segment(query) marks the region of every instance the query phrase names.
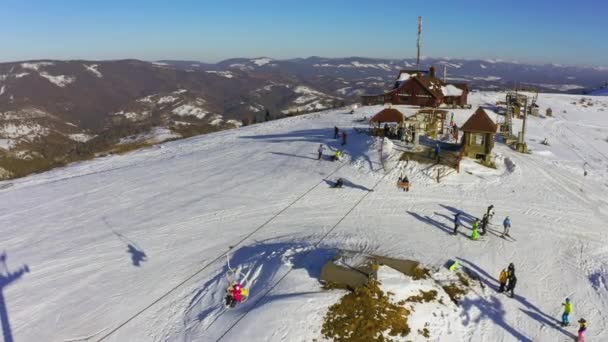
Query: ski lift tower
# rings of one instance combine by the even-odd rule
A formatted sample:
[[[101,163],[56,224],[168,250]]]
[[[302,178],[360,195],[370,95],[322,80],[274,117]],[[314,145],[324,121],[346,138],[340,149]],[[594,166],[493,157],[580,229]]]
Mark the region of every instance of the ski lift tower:
[[[417,46],[417,70],[420,70],[421,41],[422,25],[422,16],[419,16],[418,19],[418,27]]]

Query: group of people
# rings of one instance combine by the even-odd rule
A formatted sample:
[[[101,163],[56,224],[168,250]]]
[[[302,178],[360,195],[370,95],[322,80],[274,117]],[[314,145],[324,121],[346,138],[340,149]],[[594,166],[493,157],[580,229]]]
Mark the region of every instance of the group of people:
[[[485,235],[487,232],[488,226],[495,213],[493,210],[494,206],[490,205],[487,209],[483,216],[481,220],[475,218],[472,223],[472,230],[470,238],[473,240],[478,240],[481,235]],[[511,226],[511,219],[507,215],[503,221],[503,232],[500,236],[504,238],[506,236],[510,237],[509,233]],[[454,216],[454,228],[452,234],[457,235],[458,229],[462,224],[461,216],[462,212],[457,212]]]
[[[342,140],[341,145],[346,145],[347,135],[347,133],[343,130],[340,132],[339,128],[336,125],[334,128],[334,139],[337,139],[341,137]]]
[[[226,296],[226,306],[233,308],[239,303],[245,301],[249,294],[248,289],[238,282],[232,282],[228,288]]]

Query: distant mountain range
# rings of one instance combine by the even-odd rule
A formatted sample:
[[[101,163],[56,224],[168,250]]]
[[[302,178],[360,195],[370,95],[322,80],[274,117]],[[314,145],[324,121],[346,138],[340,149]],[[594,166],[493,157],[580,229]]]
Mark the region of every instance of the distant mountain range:
[[[286,60],[275,60],[270,58],[232,59],[213,64],[190,61],[171,61],[146,62],[135,60],[103,61],[61,61],[45,60],[9,63],[0,63],[0,178],[19,176],[65,163],[114,151],[123,151],[156,142],[236,127],[262,120],[326,109],[358,102],[360,95],[380,93],[391,88],[400,69],[416,68],[414,59],[393,60],[364,58],[331,58],[311,57]],[[554,65],[532,65],[490,60],[435,59],[423,59],[420,69],[436,66],[441,76],[445,65],[448,80],[469,83],[471,89],[498,90],[518,86],[550,92],[582,93],[597,88],[608,80],[608,68],[578,67]]]

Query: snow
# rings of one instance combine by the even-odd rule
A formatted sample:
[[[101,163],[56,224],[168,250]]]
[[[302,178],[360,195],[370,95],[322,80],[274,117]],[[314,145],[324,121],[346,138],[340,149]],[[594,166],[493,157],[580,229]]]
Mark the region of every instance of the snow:
[[[50,82],[60,87],[64,87],[74,82],[76,78],[72,77],[63,75],[56,75],[58,76],[51,75],[45,72],[39,72],[40,76],[45,78]]]
[[[412,77],[412,75],[406,72],[401,72],[399,76],[398,81],[405,81]]]
[[[52,62],[38,62],[34,63],[21,63],[21,67],[24,69],[28,69],[36,71],[40,71],[41,68],[54,65]]]
[[[21,78],[26,76],[30,74],[26,72],[22,72],[24,73],[20,73],[14,74],[15,79],[16,78]]]
[[[463,91],[455,86],[450,84],[441,87],[443,95],[445,96],[461,96]]]
[[[269,58],[258,58],[260,59],[255,59],[251,61],[258,66],[263,66],[273,61],[273,59]]]
[[[497,76],[485,76],[481,77],[473,77],[474,80],[489,81],[497,81],[502,79],[501,77]]]
[[[225,78],[234,78],[235,76],[232,72],[228,71],[205,71],[208,73],[216,74]]]
[[[173,103],[174,102],[178,100],[179,100],[179,98],[174,96],[163,96],[158,99],[157,104]]]
[[[21,138],[25,137],[30,138],[48,134],[48,129],[43,127],[39,124],[35,124],[15,123],[10,122],[8,123],[4,123],[0,128],[0,137],[12,139],[17,138]]]
[[[101,78],[104,76],[100,73],[98,69],[99,65],[98,64],[94,64],[92,65],[84,65],[85,69],[95,75],[96,77]]]
[[[149,116],[150,113],[147,111],[138,112],[130,111],[123,111],[125,110],[114,113],[113,115],[119,115],[123,116],[127,119],[133,121],[137,121]]]
[[[546,84],[542,83],[544,84],[534,84],[536,85],[553,90],[560,91],[567,91],[583,89],[585,88],[584,86],[572,84]]]
[[[173,94],[182,94],[188,92],[188,90],[186,89],[180,89],[175,91],[174,90]]]
[[[5,92],[6,87],[4,84],[1,88],[0,86],[0,95],[3,95]]]
[[[487,66],[483,64],[480,64],[480,68],[485,69],[487,69]]]
[[[94,138],[96,136],[83,133],[79,133],[75,134],[70,134],[68,135],[70,139],[71,139],[78,142],[86,142]]]
[[[417,307],[409,323],[418,330],[428,321],[432,341],[570,341],[577,328],[557,326],[565,296],[573,300],[576,318],[585,317],[589,323],[587,341],[608,341],[608,236],[604,230],[608,215],[608,142],[608,118],[605,111],[608,99],[597,97],[592,108],[577,104],[581,96],[540,93],[538,103],[542,111],[551,106],[554,118],[528,117],[527,138],[532,154],[520,154],[497,142],[495,149],[497,169],[488,169],[466,158],[459,173],[454,172],[436,184],[437,166],[399,162],[393,154],[394,169],[382,170],[377,139],[353,131],[368,125],[355,121],[381,111],[382,106],[361,107],[351,116],[340,109],[288,118],[163,144],[163,148],[152,148],[88,161],[0,184],[0,224],[7,267],[1,267],[3,301],[14,341],[99,340],[110,334],[104,341],[216,341],[302,341],[325,341],[320,332],[326,309],[346,293],[341,290],[323,290],[318,280],[320,267],[339,248],[419,261],[431,268],[444,270],[445,261],[456,258],[479,275],[486,289],[476,287],[456,306],[448,302],[442,309],[430,303]],[[492,203],[496,214],[490,228],[498,231],[503,217],[512,217],[514,243],[488,233],[484,241],[472,242],[463,235],[470,232],[468,218],[460,236],[450,235],[452,212],[459,210],[479,218]],[[231,263],[250,281],[251,299],[234,310],[225,311],[222,302],[226,284],[226,255],[230,247]],[[381,267],[382,286],[399,296],[436,286],[431,282],[416,283]],[[320,142],[334,149],[343,147],[332,138],[335,125],[349,133],[344,162],[316,161],[316,150]],[[480,106],[504,100],[505,93],[476,92],[469,95],[473,108],[452,110],[459,127]],[[519,279],[515,299],[496,293],[498,272],[512,261]],[[399,191],[394,184],[402,171],[408,175],[412,185],[409,192]],[[343,177],[353,184],[340,190],[331,189],[325,181]],[[404,340],[427,341],[414,331]],[[522,120],[514,120],[514,132],[520,130]],[[546,136],[551,146],[539,144]],[[394,106],[400,110],[416,110],[405,106]],[[488,110],[492,120],[500,117]],[[166,128],[155,133],[171,134]],[[583,166],[590,174],[583,177]]]
[[[178,107],[172,110],[172,113],[179,116],[193,116],[199,119],[203,119],[205,116],[209,114],[209,112],[202,108],[194,106],[195,105],[186,104]]]
[[[0,149],[10,150],[11,149],[15,146],[15,141],[11,139],[0,139]]]

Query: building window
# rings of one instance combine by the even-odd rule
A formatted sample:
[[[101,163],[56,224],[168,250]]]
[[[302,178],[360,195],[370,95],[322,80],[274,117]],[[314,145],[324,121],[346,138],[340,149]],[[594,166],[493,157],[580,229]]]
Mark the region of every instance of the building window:
[[[480,134],[473,134],[472,137],[473,138],[471,142],[472,146],[473,145],[479,146],[484,145],[484,135]]]

